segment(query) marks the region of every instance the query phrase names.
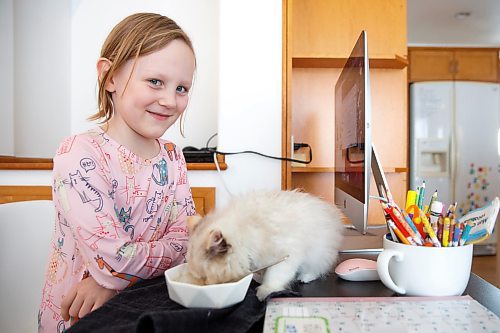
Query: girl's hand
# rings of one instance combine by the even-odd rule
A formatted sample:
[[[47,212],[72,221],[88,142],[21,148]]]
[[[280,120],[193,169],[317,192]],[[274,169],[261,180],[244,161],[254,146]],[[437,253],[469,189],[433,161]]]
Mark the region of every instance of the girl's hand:
[[[67,321],[71,318],[71,324],[103,305],[108,300],[118,293],[114,290],[105,288],[101,286],[94,280],[92,276],[89,276],[70,289],[64,298],[61,304],[61,314],[64,320]]]

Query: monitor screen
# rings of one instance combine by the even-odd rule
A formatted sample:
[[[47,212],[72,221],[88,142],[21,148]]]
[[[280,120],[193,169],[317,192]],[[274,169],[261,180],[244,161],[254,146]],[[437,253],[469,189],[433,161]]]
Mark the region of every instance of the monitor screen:
[[[354,228],[364,234],[366,234],[368,213],[371,156],[371,107],[369,69],[367,50],[367,39],[366,32],[362,31],[350,54],[335,86],[335,204],[342,209]]]

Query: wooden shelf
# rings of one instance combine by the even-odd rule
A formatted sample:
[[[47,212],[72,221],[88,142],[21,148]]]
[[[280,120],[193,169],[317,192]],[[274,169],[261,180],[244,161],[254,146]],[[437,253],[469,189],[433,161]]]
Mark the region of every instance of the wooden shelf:
[[[52,186],[22,186],[16,185],[0,186],[0,187],[0,204],[2,204],[22,201],[41,200],[52,200]],[[215,187],[191,187],[192,195],[195,204],[196,210],[198,214],[204,215],[215,208],[216,192]]]
[[[292,167],[291,171],[293,172],[291,173],[331,173],[335,172],[335,168],[331,167]]]
[[[291,170],[292,173],[331,173],[335,172],[335,168],[333,167],[292,167]],[[408,172],[408,168],[404,167],[383,167],[383,171],[386,173],[401,173]]]
[[[309,57],[292,57],[292,68],[342,68],[346,62],[348,58],[335,58]],[[402,69],[408,67],[408,62],[407,58],[397,55],[393,58],[373,58],[369,59],[370,68],[395,69]]]
[[[52,170],[53,166],[53,162],[52,159],[44,158],[22,158],[10,156],[0,156],[0,170]],[[187,163],[187,170],[217,170],[215,163]],[[225,162],[225,159],[223,155],[217,155],[217,159],[221,170],[226,170],[228,166]]]

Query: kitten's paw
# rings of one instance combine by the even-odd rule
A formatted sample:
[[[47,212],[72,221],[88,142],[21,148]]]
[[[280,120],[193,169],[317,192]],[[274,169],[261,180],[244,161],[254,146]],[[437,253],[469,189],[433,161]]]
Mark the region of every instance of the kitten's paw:
[[[280,289],[272,288],[272,287],[264,285],[260,285],[262,286],[257,287],[256,292],[257,297],[259,300],[260,301],[264,301],[267,296],[273,292],[282,290]]]

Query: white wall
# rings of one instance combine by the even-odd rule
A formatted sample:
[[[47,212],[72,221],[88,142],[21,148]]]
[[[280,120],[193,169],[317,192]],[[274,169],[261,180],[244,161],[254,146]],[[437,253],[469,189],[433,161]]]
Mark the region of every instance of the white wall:
[[[59,143],[65,136],[69,135],[70,107],[70,91],[69,87],[70,73],[70,41],[71,3],[65,0],[46,0],[42,2],[35,0],[15,0],[13,4],[13,70],[11,82],[13,89],[13,104],[11,108],[1,111],[12,113],[14,138],[13,147],[15,156],[53,157]]]
[[[13,128],[14,124],[13,111],[14,106],[13,99],[14,90],[13,89],[13,27],[13,0],[0,0],[0,42],[3,47],[0,53],[0,125],[0,155],[14,155],[14,135]]]
[[[185,30],[192,40],[197,59],[197,70],[191,100],[185,115],[185,139],[181,136],[178,124],[167,131],[165,136],[182,147],[189,145],[200,147],[204,145],[210,136],[217,132],[217,110],[218,106],[217,95],[219,48],[218,32],[219,28],[219,1],[193,0],[180,1],[168,0],[144,0],[140,1],[132,0],[89,0],[83,1],[73,0],[71,49],[72,47],[71,84],[72,101],[71,106],[72,112],[71,133],[78,133],[96,125],[85,120],[88,116],[94,113],[97,107],[96,100],[96,72],[95,65],[100,53],[101,47],[107,35],[116,24],[125,17],[136,12],[155,12],[172,18]]]
[[[280,0],[265,0],[245,1],[241,0],[197,1],[200,7],[193,6],[193,0],[184,2],[162,1],[166,5],[160,13],[172,16],[182,27],[183,21],[174,15],[168,14],[189,7],[192,14],[212,11],[214,5],[217,9],[214,15],[218,21],[218,36],[212,40],[198,41],[193,40],[199,57],[200,52],[210,52],[209,45],[218,39],[218,72],[208,67],[208,75],[203,79],[213,83],[216,91],[211,93],[217,98],[218,144],[221,151],[253,150],[270,155],[281,156],[281,86],[282,4]],[[281,165],[279,161],[253,155],[226,156],[228,169],[219,175],[214,171],[189,171],[189,178],[192,186],[217,186],[217,206],[224,205],[229,197],[220,179],[223,179],[232,193],[236,194],[258,188],[268,188],[279,189],[281,185]],[[109,7],[100,14],[96,8],[97,0],[87,0],[81,2],[75,1],[73,9],[73,52],[76,50],[75,41],[80,39],[82,43],[87,43],[89,38],[102,39],[107,32],[103,30],[98,33],[91,27],[87,29],[89,36],[85,37],[84,31],[75,30],[75,22],[86,15],[92,15],[97,23],[100,15],[107,16],[111,27],[114,23]],[[0,171],[0,184],[31,184],[38,185],[51,183],[49,171]],[[84,100],[72,94],[71,124],[73,130],[81,129],[85,126],[83,120],[89,113],[82,110],[96,101]],[[196,119],[195,113],[207,111],[205,105],[193,103],[197,94],[202,94],[200,81],[197,81],[188,112],[186,123],[187,136],[191,136],[191,130],[187,127]],[[73,54],[72,63],[72,83],[76,84],[76,76],[88,81],[84,72],[91,70],[83,66],[87,59],[79,59],[77,55]],[[193,20],[186,14],[184,28],[190,33],[189,29],[205,29],[205,20]],[[135,11],[138,1],[112,0],[105,3],[128,3],[127,10]],[[201,131],[206,127],[204,123],[195,123],[193,131]],[[159,3],[152,1],[140,1],[145,6]],[[91,88],[95,86],[95,77],[90,84]],[[188,29],[188,22],[193,22],[193,27]],[[202,80],[200,71],[196,80]],[[96,59],[89,53],[86,58]],[[79,103],[84,103],[85,107],[78,107]],[[173,137],[174,143],[180,141]],[[204,45],[208,51],[202,51]]]

